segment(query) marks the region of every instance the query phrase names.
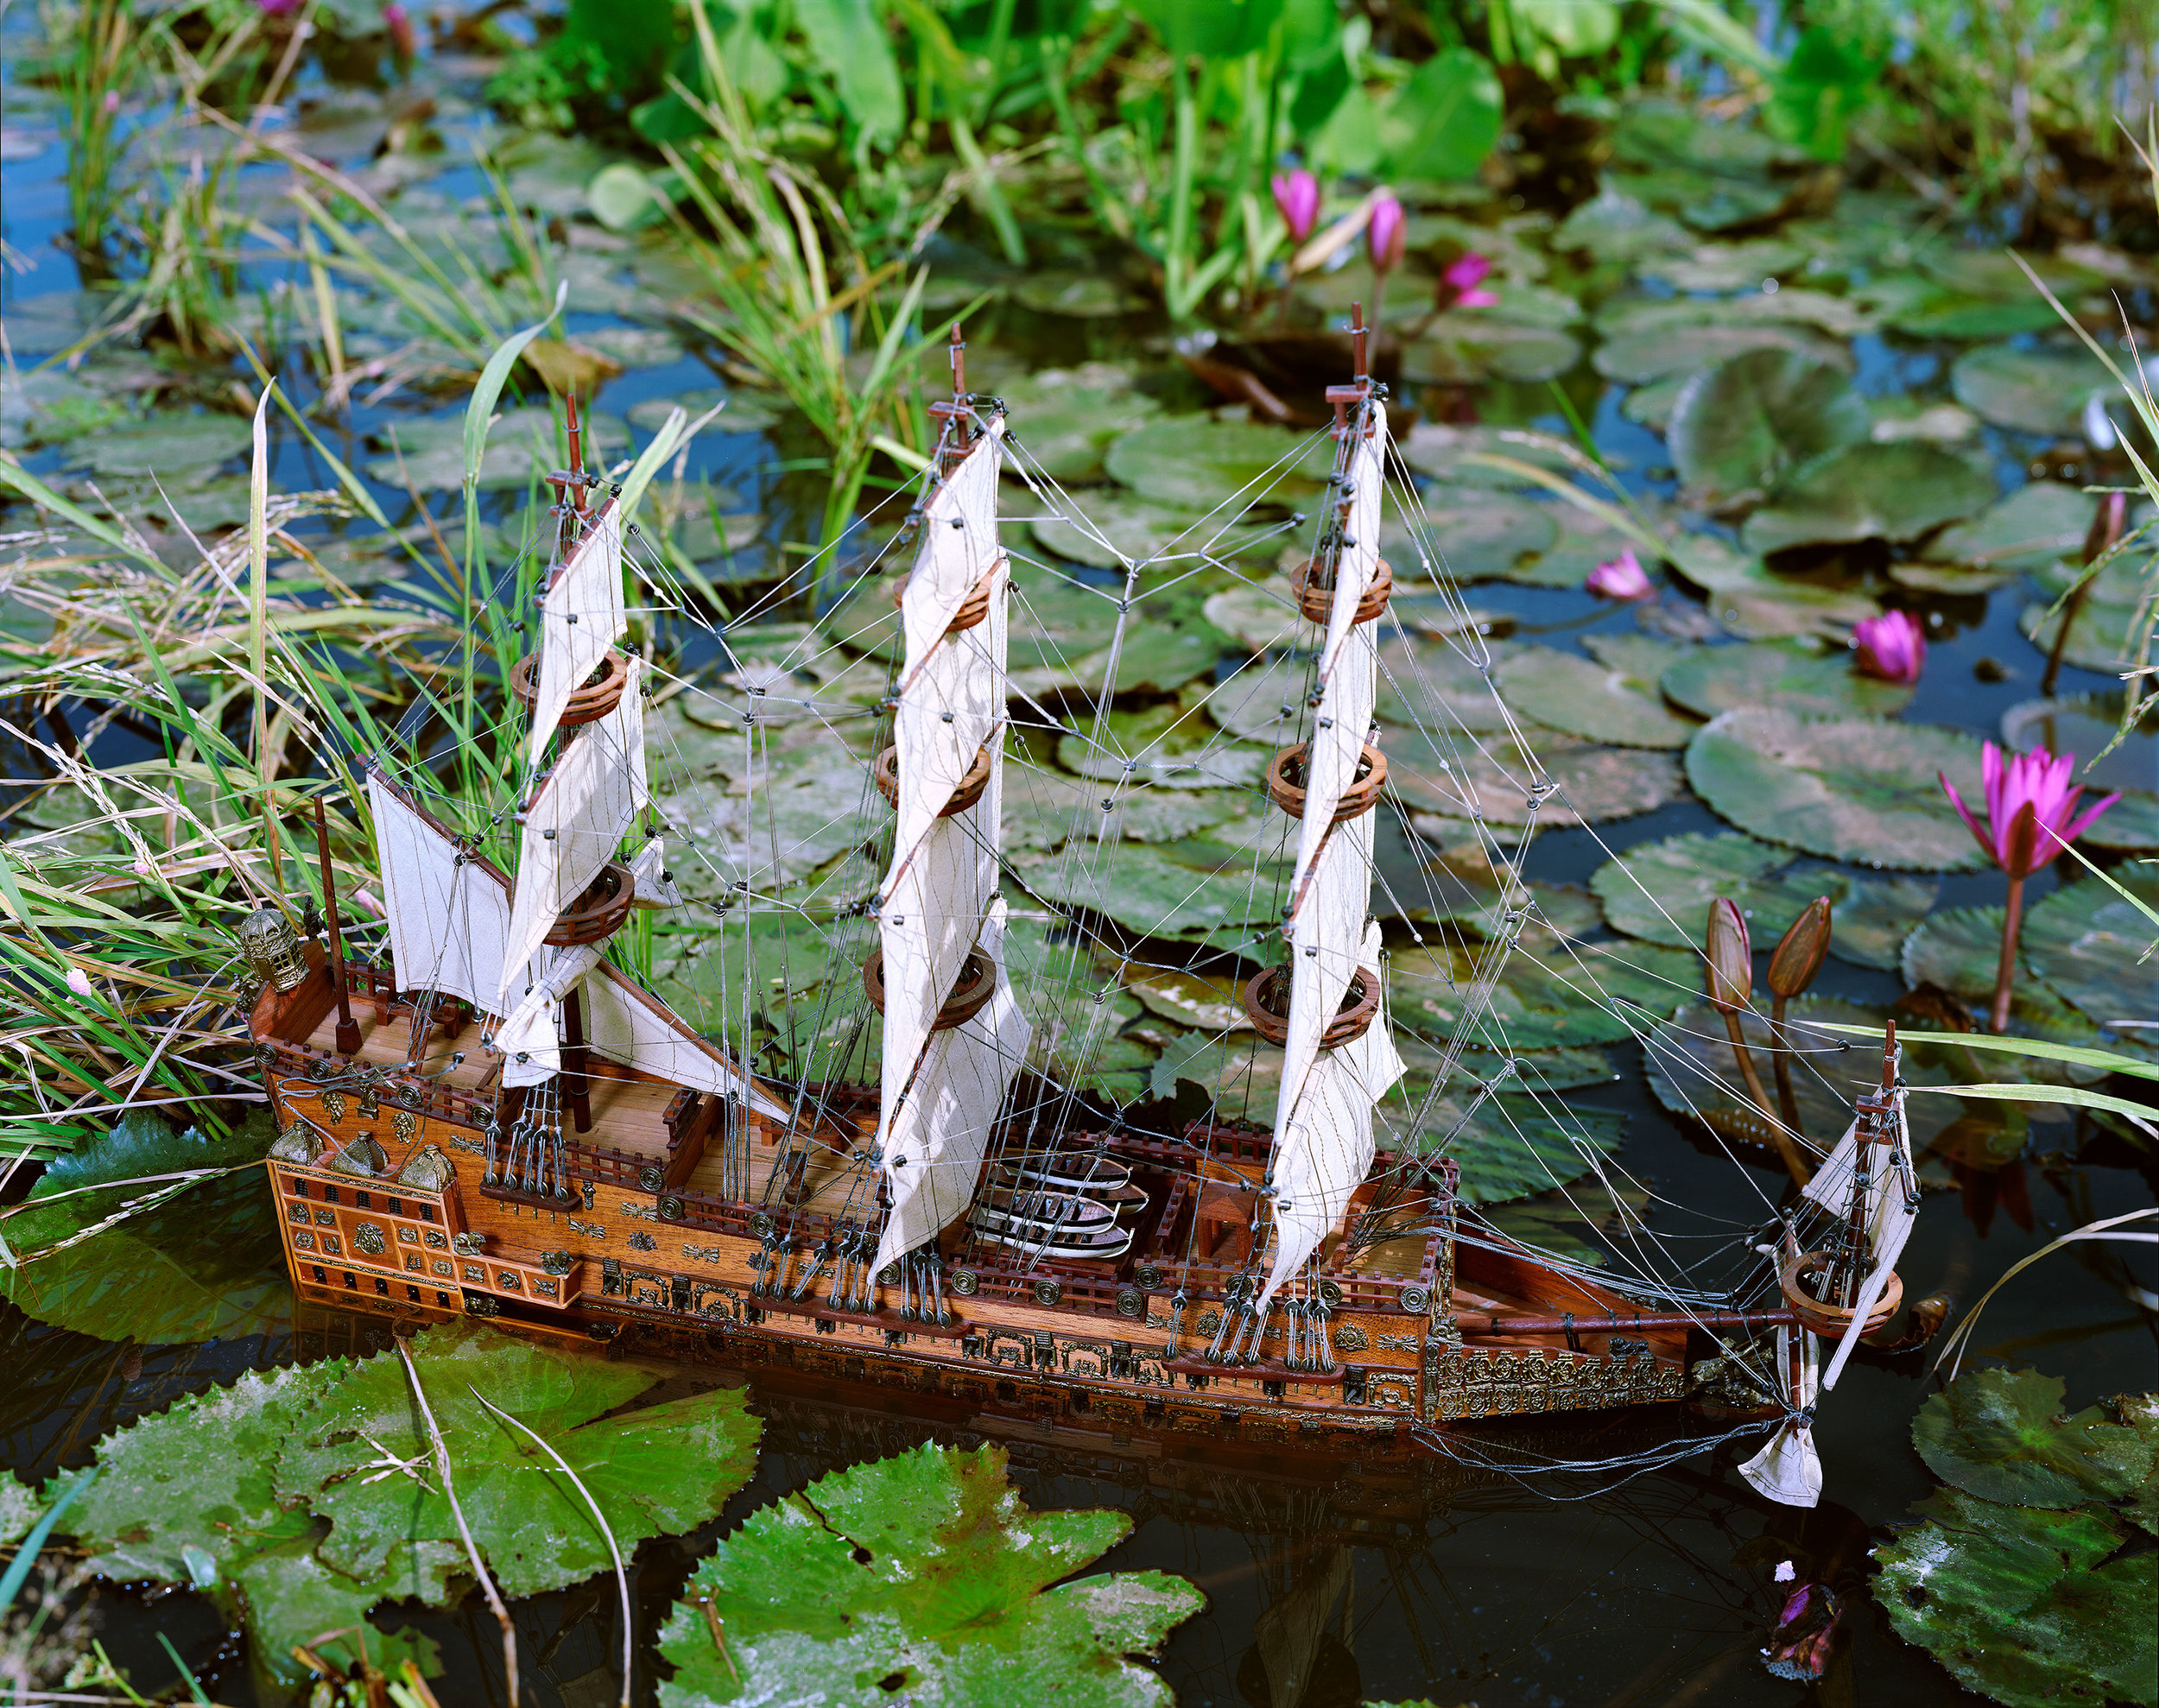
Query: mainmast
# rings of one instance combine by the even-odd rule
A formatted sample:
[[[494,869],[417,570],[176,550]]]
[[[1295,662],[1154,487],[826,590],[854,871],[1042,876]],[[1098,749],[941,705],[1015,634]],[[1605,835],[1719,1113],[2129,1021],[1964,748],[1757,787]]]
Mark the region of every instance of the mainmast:
[[[871,1273],[915,1254],[968,1207],[1004,1098],[1032,1034],[1014,999],[1004,963],[1004,904],[997,898],[1006,690],[1008,565],[997,538],[997,500],[1004,427],[1001,412],[984,420],[966,385],[963,344],[956,324],[951,330],[953,400],[931,406],[943,429],[925,497],[915,514],[921,544],[899,601],[906,650],[896,691],[887,703],[894,716],[893,744],[877,759],[877,781],[897,813],[891,860],[875,902],[881,946],[864,969],[866,990],[884,1015],[876,1156],[890,1198]]]
[[[1301,822],[1282,933],[1288,950],[1286,1018],[1280,1001],[1283,969],[1269,969],[1248,985],[1247,1003],[1260,1030],[1285,1047],[1269,1179],[1275,1242],[1269,1271],[1234,1332],[1217,1338],[1212,1356],[1238,1357],[1250,1325],[1249,1357],[1257,1355],[1273,1300],[1339,1221],[1373,1161],[1372,1107],[1402,1072],[1384,1008],[1378,926],[1370,919],[1375,810],[1386,771],[1372,723],[1377,660],[1373,626],[1388,604],[1392,575],[1378,554],[1388,428],[1382,390],[1369,377],[1361,306],[1352,310],[1353,381],[1327,389],[1338,446],[1320,541],[1295,582],[1304,616],[1325,625],[1310,705],[1314,714],[1310,741],[1277,754],[1268,774],[1275,802]]]

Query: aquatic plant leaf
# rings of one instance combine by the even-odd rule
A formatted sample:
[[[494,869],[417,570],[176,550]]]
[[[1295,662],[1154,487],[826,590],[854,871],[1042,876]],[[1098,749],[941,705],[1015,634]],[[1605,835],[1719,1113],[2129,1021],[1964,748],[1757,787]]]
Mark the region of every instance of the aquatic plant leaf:
[[[1773,945],[1817,895],[1830,897],[1833,912],[1832,953],[1857,965],[1897,971],[1903,942],[1933,906],[1940,887],[1931,880],[1907,877],[1865,878],[1833,868],[1794,866],[1790,851],[1735,832],[1691,833],[1633,846],[1599,868],[1590,881],[1611,925],[1630,935],[1672,946],[1690,947],[1700,940],[1708,905],[1720,896],[1739,907],[1756,943]]]
[[[270,1330],[286,1317],[289,1301],[271,1196],[263,1175],[245,1165],[263,1156],[275,1134],[267,1116],[258,1116],[221,1138],[177,1130],[153,1111],[136,1110],[52,1162],[22,1209],[0,1224],[18,1264],[0,1268],[0,1294],[41,1321],[109,1340],[165,1344],[237,1338]],[[169,1180],[77,1192],[76,1188],[184,1170],[235,1169],[187,1186]],[[122,1216],[124,1204],[169,1192],[174,1194]],[[98,1223],[117,1217],[113,1225],[65,1245]],[[214,1241],[203,1237],[208,1225],[219,1230]]]
[[[1687,579],[1712,595],[1706,604],[1712,617],[1728,631],[1747,640],[1815,637],[1845,645],[1856,622],[1880,615],[1880,607],[1862,591],[1778,573],[1757,556],[1744,554],[1713,535],[1687,533],[1670,541],[1667,554]]]
[[[1915,538],[1941,523],[1977,515],[1993,500],[1992,475],[1958,454],[1921,440],[1883,444],[1862,443],[1832,451],[1795,468],[1767,503],[1750,517],[1742,531],[1743,542],[1751,552],[1765,554],[1798,545],[1883,539],[1897,541]]]
[[[1669,751],[1606,746],[1539,730],[1527,732],[1526,740],[1504,735],[1489,736],[1477,746],[1449,744],[1438,754],[1404,740],[1390,750],[1389,790],[1403,806],[1452,819],[1468,819],[1475,811],[1491,824],[1515,826],[1527,823],[1531,814],[1530,780],[1542,774],[1555,788],[1535,809],[1536,823],[1548,826],[1602,822],[1650,812],[1679,796],[1683,788],[1679,757]]]
[[[1773,642],[1689,649],[1663,673],[1659,683],[1666,697],[1706,719],[1738,706],[1769,705],[1807,716],[1889,715],[1903,710],[1913,696],[1914,686],[1887,682],[1860,673],[1851,651],[1820,651],[1797,644]]]
[[[1251,1029],[1241,1000],[1242,979],[1181,969],[1133,969],[1125,985],[1149,1010],[1188,1028],[1211,1033]]]
[[[306,1367],[244,1374],[232,1386],[192,1396],[102,1439],[96,1449],[100,1474],[70,1510],[63,1525],[88,1551],[88,1565],[105,1577],[188,1585],[206,1595],[228,1621],[248,1630],[250,1664],[257,1679],[282,1692],[297,1692],[307,1678],[290,1648],[330,1631],[345,1631],[318,1651],[343,1664],[359,1660],[363,1643],[351,1629],[367,1626],[368,1609],[384,1598],[420,1591],[439,1603],[447,1575],[463,1563],[459,1547],[426,1541],[402,1550],[372,1579],[355,1578],[326,1565],[315,1552],[328,1527],[306,1509],[279,1498],[272,1470],[284,1441],[357,1368],[347,1360],[332,1360]],[[393,1634],[369,1628],[364,1647],[376,1666],[410,1657],[429,1673],[438,1670],[434,1642],[409,1629]]]
[[[46,1503],[36,1492],[18,1480],[11,1472],[0,1472],[0,1547],[9,1547],[28,1534],[45,1509]]]
[[[1160,404],[1149,395],[1122,382],[1127,377],[1112,370],[1103,370],[1102,378],[1115,377],[1117,384],[1095,383],[1090,371],[1044,370],[999,386],[1009,412],[1010,453],[1016,463],[1066,485],[1092,484],[1107,478],[1103,453],[1115,439],[1160,414]]]
[[[379,426],[371,436],[388,449],[395,443],[393,453],[369,460],[364,470],[370,478],[402,490],[408,479],[421,491],[460,490],[465,477],[467,449],[463,421],[440,418],[405,418]],[[478,466],[480,490],[522,489],[536,481],[541,467],[551,466],[560,453],[554,416],[547,407],[529,406],[504,410],[488,432]],[[630,443],[628,429],[619,417],[584,412],[581,418],[588,452],[596,461],[621,453]]]
[[[1533,1095],[1504,1091],[1482,1100],[1470,1111],[1475,1091],[1459,1084],[1432,1106],[1421,1129],[1405,1136],[1404,1148],[1453,1157],[1460,1167],[1459,1194],[1463,1202],[1484,1206],[1508,1203],[1569,1186],[1588,1175],[1620,1148],[1626,1123],[1624,1112],[1573,1103],[1561,1117]]]
[[[1050,851],[1076,838],[1111,843],[1125,837],[1139,842],[1174,842],[1246,813],[1251,804],[1249,796],[1237,790],[1158,786],[1144,780],[1113,788],[1017,763],[1008,755],[1003,788],[1006,848]]]
[[[1390,508],[1383,526],[1381,553],[1393,568],[1396,597],[1431,585],[1421,566],[1420,538],[1437,551],[1433,566],[1461,584],[1506,576],[1553,546],[1559,537],[1559,520],[1555,507],[1509,493],[1471,487],[1434,487],[1424,493],[1416,535]]]
[[[1979,1009],[1991,1002],[1997,976],[2004,906],[1948,908],[1929,915],[1906,939],[1900,960],[1908,985],[1931,984]],[[2031,972],[2022,953],[2028,939],[2020,933],[2020,958],[2024,974],[2012,985],[2012,1022],[2056,1041],[2089,1042],[2093,1024],[2050,985]],[[2034,1081],[2058,1078],[2042,1061],[2020,1061],[2017,1072]],[[2014,1077],[2005,1068],[1999,1077]]]
[[[1959,402],[1991,423],[2029,433],[2053,435],[2078,433],[2086,401],[2093,395],[2114,395],[2114,383],[2104,367],[2080,346],[2023,347],[1996,343],[1960,354],[1951,368],[1952,391]]]
[[[795,16],[812,53],[822,68],[833,77],[841,108],[857,133],[872,146],[889,146],[896,140],[907,117],[907,102],[882,16],[868,0],[798,0]]]
[[[1605,641],[1631,640],[1631,648],[1604,647],[1608,661],[1542,647],[1529,648],[1510,657],[1499,674],[1502,686],[1521,711],[1542,724],[1586,737],[1630,747],[1675,750],[1685,747],[1699,726],[1697,721],[1667,707],[1656,683],[1664,668],[1677,659],[1681,648],[1636,637],[1593,637]]]
[[[1111,478],[1143,497],[1201,514],[1213,513],[1219,528],[1250,504],[1263,503],[1282,505],[1301,503],[1317,496],[1333,465],[1332,447],[1324,438],[1307,438],[1262,424],[1178,416],[1158,421],[1117,437],[1106,452],[1104,465]]]
[[[1874,1591],[1901,1635],[1933,1654],[1961,1683],[2013,1708],[2051,1708],[2063,1701],[2151,1701],[2159,1690],[2159,1629],[2148,1616],[2159,1589],[2159,1554],[2149,1552],[2101,1565],[2124,1540],[2123,1527],[2090,1508],[2068,1512],[1998,1504],[1946,1487],[1912,1508],[1924,1521],[1875,1553],[1881,1565]]]
[[[1957,731],[1856,717],[1811,719],[1771,706],[1736,708],[1721,713],[1694,737],[1686,754],[1687,774],[1695,791],[1727,820],[1758,837],[1853,863],[1928,871],[1972,870],[1985,862],[1936,781],[1943,772],[1968,800],[1980,786],[1979,743]]]
[[[1848,370],[1852,359],[1841,342],[1802,325],[1770,321],[1750,323],[1656,323],[1607,339],[1593,352],[1592,365],[1605,377],[1633,385],[1695,370],[1751,351],[1779,350],[1810,361]]]
[[[654,1370],[545,1347],[465,1320],[426,1330],[410,1341],[415,1364],[451,1457],[459,1500],[502,1590],[513,1597],[558,1589],[610,1567],[611,1553],[578,1490],[531,1439],[491,1415],[475,1396],[474,1389],[547,1439],[586,1486],[625,1554],[646,1537],[686,1532],[715,1516],[753,1471],[760,1426],[740,1389],[715,1389],[637,1408],[630,1404],[659,1378]],[[365,1580],[382,1578],[402,1552],[423,1542],[456,1546],[456,1524],[434,1476],[423,1486],[401,1475],[371,1482],[363,1474],[386,1452],[429,1471],[434,1462],[402,1359],[385,1353],[355,1365],[289,1433],[276,1462],[273,1484],[280,1501],[318,1513],[332,1524],[316,1554],[328,1567]]]
[[[2093,876],[2066,882],[2030,908],[2023,923],[2019,944],[2023,958],[2057,991],[2095,1022],[2147,1019],[2159,1014],[2159,955],[2145,958],[2159,932],[2135,905]],[[2117,882],[2148,907],[2159,903],[2159,881],[2150,867],[2131,863],[2114,876]]]
[[[2116,1421],[2096,1406],[2072,1417],[2063,1414],[2063,1379],[2032,1370],[1983,1369],[1968,1371],[1924,1401],[1912,1426],[1912,1445],[1941,1480],[1985,1501],[2029,1507],[2069,1509],[2090,1500],[2110,1501],[2150,1487],[2159,1448],[2159,1422],[2146,1415],[2138,1427]]]
[[[2116,603],[2093,593],[2078,607],[2061,654],[2066,662],[2080,668],[2113,675],[2139,667],[2139,651],[2152,615],[2139,603]],[[2062,613],[2052,611],[2052,599],[2029,603],[2018,615],[2018,628],[2041,651],[2052,654],[2062,620]]]
[[[1052,856],[1013,859],[1014,873],[1033,894],[1047,901],[1099,912],[1139,935],[1190,939],[1210,938],[1228,947],[1247,935],[1245,928],[1279,920],[1279,889],[1288,876],[1288,861],[1259,861],[1243,849],[1192,838],[1172,845],[1123,845],[1117,850],[1114,883],[1105,886],[1090,863]]]
[[[1258,783],[1269,755],[1259,747],[1229,739],[1201,713],[1198,701],[1212,684],[1194,684],[1177,700],[1162,702],[1140,712],[1113,712],[1104,718],[1082,720],[1080,731],[1057,740],[1057,761],[1067,769],[1095,783],[1190,789],[1249,787]],[[1143,655],[1174,656],[1189,633],[1166,624],[1139,649]],[[1119,684],[1130,682],[1119,657]],[[1192,661],[1188,655],[1176,667],[1187,670]]]
[[[1595,566],[1615,560],[1630,546],[1639,549],[1638,543],[1620,528],[1566,506],[1563,525],[1556,539],[1542,553],[1502,572],[1502,579],[1518,585],[1580,589]]]
[[[1722,1018],[1704,996],[1687,999],[1651,1034],[1643,1052],[1650,1090],[1667,1110],[1701,1120],[1724,1140],[1770,1148],[1773,1143],[1771,1125],[1751,1104]],[[1794,1050],[1792,1076],[1801,1131],[1824,1148],[1834,1142],[1852,1120],[1852,1100],[1860,1092],[1879,1084],[1880,1052],[1852,1047],[1819,1022],[1880,1026],[1879,1015],[1838,997],[1808,996],[1789,1003],[1785,1033]],[[1915,1148],[1922,1148],[1964,1107],[1951,1097],[1928,1096],[1910,1099],[1907,1115]],[[1742,1033],[1764,1084],[1769,1084],[1776,1045],[1768,1013],[1742,1013]],[[1905,1079],[1913,1085],[1946,1084],[1955,1076],[1944,1066],[1908,1059]]]
[[[1012,285],[1012,295],[1021,305],[1039,313],[1078,319],[1108,319],[1130,313],[1143,306],[1142,300],[1114,275],[1098,271],[1073,271],[1035,268],[1021,275]]]
[[[1561,328],[1516,319],[1501,312],[1458,309],[1436,316],[1401,353],[1402,377],[1422,383],[1466,384],[1486,379],[1533,382],[1552,379],[1576,366],[1583,351],[1580,340]]]
[[[2074,488],[2058,482],[2032,481],[1969,522],[1955,524],[1928,544],[1923,555],[1928,561],[1962,564],[2009,576],[2017,572],[2042,568],[2079,550],[2093,522],[2094,499]]]
[[[177,471],[203,470],[245,454],[250,444],[251,426],[244,418],[224,414],[206,414],[189,415],[169,414],[153,417],[138,426],[117,427],[76,440],[67,457],[72,464],[99,476],[171,476]]]
[[[1175,1625],[1201,1610],[1206,1597],[1185,1580],[1156,1572],[1104,1575],[1060,1585],[1124,1538],[1132,1521],[1110,1511],[1029,1512],[1006,1479],[1004,1452],[993,1446],[966,1452],[927,1445],[909,1453],[834,1473],[754,1514],[697,1566],[660,1635],[659,1648],[675,1673],[659,1690],[664,1708],[769,1699],[863,1705],[908,1699],[973,1708],[1050,1700],[1108,1708],[1168,1708],[1172,1694],[1161,1678],[1126,1657],[1151,1652]]]
[[[1623,294],[1606,302],[1593,317],[1594,328],[1606,338],[1614,339],[1654,332],[1718,326],[1794,324],[1810,327],[1840,338],[1873,329],[1874,318],[1864,305],[1849,297],[1800,287],[1770,292],[1752,290],[1713,299]]]
[[[1642,200],[1605,182],[1596,196],[1573,208],[1551,234],[1554,249],[1586,250],[1599,261],[1610,263],[1649,263],[1662,257],[1675,257],[1692,252],[1700,241],[1674,219],[1649,209]]]
[[[1536,1050],[1624,1041],[1644,1031],[1700,984],[1700,956],[1690,952],[1637,943],[1563,945],[1548,932],[1525,930],[1495,982],[1482,989],[1477,977],[1482,958],[1469,946],[1428,945],[1395,952],[1389,996],[1401,1023],[1432,1037],[1465,1028],[1467,1041],[1494,1050]]]
[[[1487,734],[1506,730],[1509,717],[1498,697],[1497,686],[1459,647],[1416,637],[1386,636],[1377,648],[1380,669],[1374,713],[1390,755],[1424,745],[1426,739],[1443,743],[1457,734]],[[1245,685],[1233,712],[1225,703],[1226,693],[1210,702],[1210,712],[1242,733],[1282,743],[1297,738],[1282,731],[1295,727],[1305,694],[1303,671],[1283,660],[1264,673],[1244,672],[1231,686]],[[1517,648],[1502,641],[1483,648],[1482,655],[1496,669],[1504,667]],[[1389,740],[1384,732],[1402,730],[1405,736]]]
[[[1782,348],[1745,351],[1690,377],[1674,399],[1667,433],[1674,463],[1693,501],[1713,509],[1772,487],[1787,470],[1833,448],[1868,438],[1872,422],[1866,407],[1842,370]]]

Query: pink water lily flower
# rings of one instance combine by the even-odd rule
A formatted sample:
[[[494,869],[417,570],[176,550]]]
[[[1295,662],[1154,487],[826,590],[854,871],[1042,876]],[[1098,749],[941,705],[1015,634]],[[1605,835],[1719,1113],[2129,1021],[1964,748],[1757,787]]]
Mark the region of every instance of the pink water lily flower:
[[[1587,591],[1602,597],[1620,600],[1635,600],[1651,597],[1656,590],[1631,546],[1624,549],[1618,559],[1596,565],[1583,584]]]
[[[1475,251],[1468,251],[1450,264],[1440,274],[1440,307],[1485,307],[1497,305],[1500,300],[1497,293],[1482,286],[1492,269],[1491,259]]]
[[[2008,1026],[2025,878],[2042,869],[2122,797],[2110,793],[2080,814],[2075,812],[2084,788],[2073,783],[2074,754],[2055,755],[2044,750],[2006,756],[1991,741],[1984,743],[1982,765],[1986,822],[1984,829],[1945,775],[1939,778],[1958,813],[1987,857],[2003,870],[2008,881],[2007,904],[1990,1023],[1998,1034]]]
[[[1320,207],[1320,189],[1316,177],[1309,171],[1301,168],[1272,176],[1271,187],[1276,205],[1293,244],[1301,245],[1314,229]]]
[[[1880,617],[1860,620],[1853,628],[1853,644],[1857,650],[1858,667],[1862,673],[1892,683],[1909,685],[1918,682],[1925,662],[1927,645],[1920,623],[1907,612],[1893,610]]]

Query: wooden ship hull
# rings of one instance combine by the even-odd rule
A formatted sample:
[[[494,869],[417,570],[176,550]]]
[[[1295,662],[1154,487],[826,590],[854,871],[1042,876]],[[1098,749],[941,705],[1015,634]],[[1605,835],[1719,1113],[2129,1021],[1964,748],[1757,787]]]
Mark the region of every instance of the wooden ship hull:
[[[295,1295],[307,1304],[418,1325],[474,1315],[520,1335],[854,1382],[960,1402],[985,1414],[1124,1433],[1153,1431],[1276,1447],[1413,1451],[1421,1426],[1682,1401],[1696,1359],[1719,1352],[1709,1332],[1751,1333],[1793,1320],[1789,1313],[1657,1314],[1519,1254],[1455,1243],[1450,1168],[1434,1169],[1418,1197],[1388,1211],[1401,1235],[1333,1250],[1321,1262],[1322,1296],[1338,1300],[1322,1324],[1276,1313],[1239,1363],[1206,1356],[1238,1281],[1253,1189],[1272,1136],[1252,1127],[1200,1125],[1177,1143],[1124,1134],[1064,1142],[1130,1169],[1127,1248],[1113,1257],[1042,1259],[954,1229],[934,1291],[923,1277],[869,1275],[866,1257],[832,1256],[847,1243],[841,1193],[806,1180],[791,1243],[776,1246],[759,1202],[774,1157],[814,1154],[757,1113],[602,1060],[586,1063],[591,1130],[562,1140],[573,1201],[520,1189],[487,1136],[503,1129],[477,1051],[457,1060],[472,1023],[454,1015],[413,1047],[413,1010],[368,962],[345,963],[359,1044],[350,1055],[334,1049],[333,983],[319,948],[303,983],[258,998],[250,1027],[282,1137],[266,1164]],[[875,1124],[874,1091],[834,1087],[823,1099],[821,1154],[842,1158]],[[727,1119],[747,1123],[748,1180],[729,1181],[720,1129]]]

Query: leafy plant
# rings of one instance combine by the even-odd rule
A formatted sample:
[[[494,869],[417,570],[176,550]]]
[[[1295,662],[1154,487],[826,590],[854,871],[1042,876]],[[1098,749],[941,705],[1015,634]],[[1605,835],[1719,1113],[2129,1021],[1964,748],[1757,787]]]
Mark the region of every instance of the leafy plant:
[[[104,1575],[192,1586],[246,1631],[256,1678],[272,1691],[292,1691],[306,1680],[290,1650],[326,1633],[314,1651],[341,1666],[365,1655],[380,1668],[407,1658],[434,1672],[433,1644],[408,1632],[387,1633],[367,1625],[367,1611],[381,1600],[411,1597],[444,1605],[466,1562],[400,1358],[394,1353],[250,1375],[104,1438],[97,1449],[100,1476],[64,1521]],[[655,1372],[587,1355],[544,1348],[463,1321],[414,1337],[414,1364],[453,1463],[459,1498],[492,1574],[514,1596],[560,1588],[609,1568],[612,1553],[577,1489],[540,1445],[486,1409],[482,1395],[537,1432],[578,1472],[620,1546],[690,1529],[714,1516],[751,1472],[760,1427],[739,1389],[719,1389],[640,1407]]]
[[[928,1447],[831,1475],[757,1513],[697,1567],[661,1635],[660,1651],[676,1670],[660,1694],[666,1707],[815,1695],[830,1703],[876,1704],[911,1698],[967,1708],[1047,1699],[1086,1705],[1169,1705],[1168,1686],[1130,1657],[1147,1654],[1205,1604],[1202,1593],[1185,1580],[1158,1572],[1126,1572],[1061,1583],[1130,1534],[1130,1518],[1112,1511],[1030,1513],[1006,1479],[1004,1450],[990,1446],[970,1452]]]

